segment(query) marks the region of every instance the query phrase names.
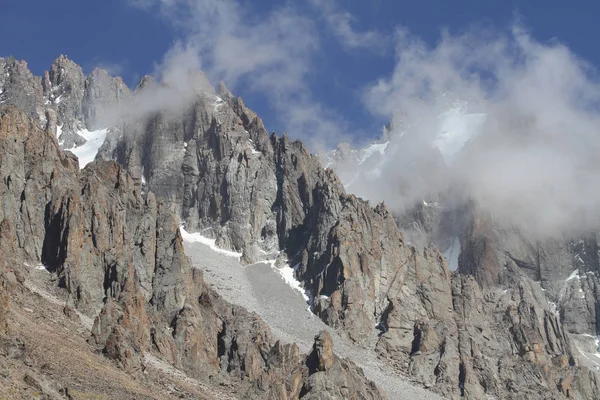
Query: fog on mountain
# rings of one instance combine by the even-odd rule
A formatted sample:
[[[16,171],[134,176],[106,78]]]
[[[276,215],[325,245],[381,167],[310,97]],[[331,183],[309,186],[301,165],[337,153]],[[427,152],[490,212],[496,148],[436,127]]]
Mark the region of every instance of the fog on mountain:
[[[444,201],[454,203],[474,199],[500,220],[519,225],[537,234],[550,235],[563,231],[585,231],[598,226],[600,190],[596,183],[600,174],[600,136],[598,129],[600,118],[600,88],[593,69],[561,43],[539,43],[516,25],[509,35],[501,36],[478,31],[456,36],[444,35],[436,47],[430,48],[405,32],[398,33],[397,64],[393,76],[379,81],[365,90],[365,101],[371,112],[389,117],[392,122],[386,133],[389,142],[383,155],[367,167],[350,164],[337,169],[342,176],[347,176],[348,190],[373,201],[385,200],[395,212],[402,213],[422,200],[431,200],[443,193]]]

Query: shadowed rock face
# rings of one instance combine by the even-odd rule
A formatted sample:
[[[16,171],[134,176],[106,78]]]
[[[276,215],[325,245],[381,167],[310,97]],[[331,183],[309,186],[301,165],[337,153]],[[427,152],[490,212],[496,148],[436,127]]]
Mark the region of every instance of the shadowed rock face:
[[[268,327],[256,316],[239,307],[228,304],[204,284],[200,271],[192,269],[184,254],[179,228],[179,218],[171,213],[165,205],[157,201],[153,193],[142,194],[138,183],[119,165],[111,161],[97,161],[80,172],[75,158],[60,150],[53,135],[36,127],[32,120],[13,106],[0,108],[1,221],[0,230],[1,268],[0,327],[3,332],[10,328],[5,315],[9,307],[8,286],[18,285],[14,273],[25,269],[24,265],[38,265],[41,261],[56,278],[57,284],[69,294],[68,304],[95,320],[89,342],[124,369],[135,374],[144,370],[144,353],[154,353],[199,380],[208,381],[209,376],[216,376],[252,393],[252,398],[295,398],[311,375],[296,345],[273,344]],[[348,365],[338,378],[356,382],[358,388],[373,398],[383,397],[352,364]]]
[[[204,377],[219,371],[252,387],[251,395],[283,398],[296,396],[378,396],[349,364],[331,360],[327,337],[320,335],[308,360],[297,355],[297,347],[271,343],[267,327],[242,309],[225,303],[205,286],[200,275],[188,267],[177,231],[180,217],[189,229],[214,237],[220,246],[242,252],[245,263],[274,258],[282,250],[312,298],[312,309],[321,319],[355,341],[369,346],[369,339],[378,334],[375,350],[394,367],[449,398],[563,398],[567,396],[594,399],[600,395],[596,373],[580,365],[568,332],[588,333],[595,326],[596,274],[563,282],[575,268],[563,261],[579,246],[586,249],[586,272],[595,272],[593,249],[599,247],[595,237],[569,245],[555,243],[533,244],[521,233],[501,228],[473,205],[459,210],[462,215],[460,269],[452,274],[442,256],[432,244],[418,248],[405,244],[392,215],[384,205],[373,206],[346,192],[334,172],[322,168],[301,142],[267,133],[261,120],[221,85],[219,92],[202,93],[185,109],[120,123],[118,135],[108,135],[95,163],[79,173],[74,158],[58,150],[50,123],[45,131],[46,144],[30,142],[31,154],[7,140],[0,157],[3,182],[1,210],[15,222],[15,242],[28,260],[44,260],[71,296],[74,307],[96,318],[90,342],[131,371],[141,370],[143,351],[153,351],[194,376]],[[427,242],[447,217],[426,206],[415,217]],[[38,128],[20,112],[8,119],[21,130]],[[92,127],[99,116],[80,106],[86,126]],[[145,78],[136,91],[140,95],[157,83]],[[560,311],[558,316],[548,302],[554,295]],[[20,157],[46,161],[22,164]],[[326,382],[339,382],[344,392]],[[99,81],[119,82],[97,76],[92,79]],[[63,115],[79,115],[76,107]],[[542,280],[546,293],[534,281]],[[40,178],[30,180],[32,170]]]

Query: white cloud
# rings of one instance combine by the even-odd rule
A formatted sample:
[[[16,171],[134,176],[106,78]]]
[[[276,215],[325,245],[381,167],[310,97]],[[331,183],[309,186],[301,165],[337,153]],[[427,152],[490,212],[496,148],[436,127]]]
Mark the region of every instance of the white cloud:
[[[97,61],[93,63],[93,68],[99,68],[107,71],[108,74],[112,76],[118,76],[122,74],[126,68],[127,62],[118,63],[120,62],[102,61]]]
[[[496,218],[515,221],[536,232],[553,232],[559,229],[573,229],[597,223],[600,207],[600,186],[596,183],[600,172],[600,141],[597,129],[600,124],[600,86],[592,68],[559,42],[539,43],[518,24],[503,33],[477,28],[461,34],[443,32],[436,46],[430,46],[401,28],[395,33],[396,65],[391,74],[369,85],[364,94],[365,104],[375,117],[393,119],[396,131],[406,130],[404,137],[397,134],[388,147],[392,154],[374,173],[355,183],[352,190],[372,200],[384,200],[398,212],[442,190],[454,189],[454,201],[464,201],[465,192],[477,198]],[[139,0],[135,3],[151,12],[157,11],[170,20],[183,38],[157,68],[157,73],[176,90],[163,95],[172,105],[184,100],[198,88],[209,85],[205,76],[191,73],[201,67],[213,81],[223,79],[231,86],[239,85],[265,95],[287,132],[308,142],[313,149],[322,149],[342,140],[350,130],[344,119],[314,99],[308,82],[319,46],[316,23],[291,5],[277,7],[258,16],[246,3],[228,0]],[[486,114],[485,122],[448,169],[430,146],[442,129],[440,115],[459,101],[466,102],[466,112]],[[311,0],[345,47],[353,48],[371,47],[381,36],[374,31],[358,32],[352,28],[352,17],[339,10],[335,2],[324,0]],[[163,105],[153,100],[138,105],[140,110],[153,110]],[[190,76],[197,80],[190,90]]]
[[[392,75],[371,84],[365,92],[365,103],[373,114],[395,119],[396,130],[408,132],[400,138],[398,134],[390,145],[394,155],[381,165],[376,176],[372,175],[353,186],[353,190],[374,200],[384,199],[400,212],[406,207],[445,188],[455,190],[455,201],[463,201],[465,193],[472,195],[498,220],[510,221],[537,233],[550,234],[560,230],[590,229],[598,226],[600,206],[600,187],[597,182],[600,175],[600,85],[593,69],[560,42],[541,43],[530,36],[526,30],[517,25],[505,34],[475,29],[459,36],[444,32],[437,46],[431,47],[405,31],[399,30],[397,36],[397,62]],[[486,113],[486,122],[449,169],[437,161],[430,144],[440,132],[440,114],[454,105],[457,99],[467,101],[467,113]]]
[[[321,14],[322,18],[324,18],[328,26],[344,48],[351,50],[354,49],[366,49],[377,52],[381,52],[387,45],[387,38],[375,30],[369,30],[361,32],[354,29],[352,25],[356,20],[354,16],[348,12],[340,10],[335,0],[310,0],[310,2]]]
[[[183,38],[183,46],[187,47],[192,58],[195,52],[198,66],[202,68],[213,82],[223,80],[235,91],[236,87],[242,86],[263,95],[276,112],[277,118],[292,136],[308,139],[319,137],[340,135],[344,124],[314,99],[306,79],[314,67],[314,55],[319,49],[319,40],[315,23],[291,5],[280,6],[259,15],[248,4],[232,0],[138,0],[131,3],[152,12],[158,12],[174,26]]]
[[[169,113],[178,112],[183,109],[199,94],[213,91],[213,87],[204,73],[200,69],[201,61],[198,55],[198,49],[191,45],[177,42],[164,56],[160,63],[155,65],[153,74],[155,81],[143,88],[143,92],[124,100],[119,104],[103,110],[99,125],[104,126],[111,126],[124,117],[128,120],[147,117],[150,113],[165,112]]]

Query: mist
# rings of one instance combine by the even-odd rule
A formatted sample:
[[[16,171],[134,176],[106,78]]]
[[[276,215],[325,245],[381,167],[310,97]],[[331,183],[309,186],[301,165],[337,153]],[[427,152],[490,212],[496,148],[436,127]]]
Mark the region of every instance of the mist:
[[[260,18],[252,3],[229,0],[129,0],[130,4],[160,16],[171,25],[181,39],[174,49],[190,49],[186,54],[187,62],[195,62],[213,84],[223,80],[234,93],[240,88],[263,97],[274,112],[275,120],[266,121],[267,125],[276,126],[291,136],[302,139],[313,148],[323,149],[339,142],[336,138],[345,139],[350,138],[348,125],[338,113],[315,99],[310,89],[309,78],[314,68],[316,54],[321,50],[316,20],[289,2],[262,12]],[[345,20],[343,40],[356,40],[360,36]],[[173,63],[165,62],[157,69],[157,73],[163,75],[163,71],[171,69]]]
[[[374,201],[385,200],[395,213],[401,214],[418,202],[443,197],[445,202],[456,204],[473,199],[496,220],[519,226],[537,235],[551,235],[561,232],[579,232],[598,228],[600,205],[600,123],[600,88],[595,70],[558,41],[543,43],[535,41],[521,25],[514,25],[505,32],[492,32],[477,28],[457,36],[444,32],[436,46],[429,47],[406,31],[399,30],[396,35],[396,66],[391,76],[378,80],[364,90],[364,103],[373,114],[388,118],[393,122],[387,154],[370,173],[354,180],[348,190]],[[461,131],[467,139],[462,144]]]

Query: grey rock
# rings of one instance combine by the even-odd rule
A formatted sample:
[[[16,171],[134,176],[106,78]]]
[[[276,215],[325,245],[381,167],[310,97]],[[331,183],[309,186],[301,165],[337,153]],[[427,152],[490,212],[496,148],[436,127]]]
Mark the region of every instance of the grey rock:
[[[272,343],[266,326],[241,308],[227,304],[204,285],[201,274],[191,269],[184,256],[178,231],[180,217],[188,229],[215,238],[218,246],[242,252],[244,263],[276,258],[281,250],[310,295],[312,310],[325,322],[364,346],[372,346],[374,334],[380,333],[374,349],[395,368],[442,395],[452,398],[522,398],[598,397],[597,375],[578,362],[579,354],[569,335],[597,333],[598,241],[595,234],[566,233],[543,242],[507,223],[499,223],[468,198],[458,204],[446,204],[443,190],[408,208],[404,215],[392,215],[384,205],[375,206],[346,193],[341,181],[298,141],[266,132],[261,120],[222,84],[217,91],[199,92],[189,106],[136,119],[115,121],[115,134],[109,136],[97,156],[100,160],[79,173],[74,157],[60,151],[54,139],[57,126],[93,129],[106,126],[107,111],[125,101],[130,93],[120,80],[98,70],[85,80],[82,98],[78,68],[62,57],[41,84],[21,63],[2,61],[19,77],[1,86],[20,93],[10,101],[35,118],[33,122],[18,113],[2,121],[0,164],[2,179],[1,216],[14,221],[10,242],[30,261],[44,260],[72,297],[73,306],[96,319],[92,342],[128,371],[143,370],[142,352],[153,351],[194,377],[231,380],[253,398],[287,398],[299,395],[333,398],[378,396],[350,369],[327,356],[321,361],[304,364],[294,348]],[[461,246],[457,272],[451,272],[446,261],[431,243],[445,248],[448,237],[459,237]],[[43,106],[44,87],[61,86],[61,103]],[[444,174],[428,177],[419,175],[416,169],[402,185],[419,185],[426,179],[442,180]],[[135,89],[138,94],[159,84],[146,76]],[[316,354],[329,354],[326,337],[317,340]],[[349,149],[339,148],[339,158],[360,158]],[[39,125],[45,128],[44,135],[33,135]],[[440,162],[439,154],[433,153],[429,162]],[[25,133],[13,141],[16,129]],[[566,280],[577,269],[577,277]]]
[[[24,111],[27,115],[36,119],[43,119],[44,113],[42,109],[43,99],[43,92],[41,82],[41,78],[33,76],[28,67],[26,61],[17,61],[13,56],[6,58],[0,58],[0,104],[13,105]]]
[[[342,360],[336,357],[333,352],[331,336],[327,332],[323,331],[315,337],[315,342],[312,353],[307,357],[307,365],[311,374],[301,393],[302,399],[347,399],[351,398],[370,399],[377,399],[385,397],[372,383],[365,385],[365,379],[362,371],[345,360]]]
[[[268,135],[259,119],[222,86],[218,97],[211,93],[198,97],[192,106],[178,115],[160,114],[128,133],[105,157],[115,157],[132,171],[143,166],[149,188],[175,212],[180,213],[188,229],[214,237],[219,246],[242,252],[244,262],[251,263],[277,249],[283,250],[313,299],[313,311],[327,323],[357,342],[366,344],[378,325],[381,333],[376,350],[397,368],[438,393],[451,397],[481,398],[488,395],[510,398],[526,391],[531,398],[561,397],[561,382],[576,381],[588,374],[587,368],[578,366],[570,340],[562,323],[551,308],[547,296],[531,279],[542,275],[528,272],[522,261],[532,253],[523,235],[495,225],[473,205],[446,211],[424,205],[413,214],[424,239],[419,249],[406,245],[390,212],[382,205],[373,208],[367,202],[346,193],[338,177],[329,170],[325,170],[300,142],[292,142],[285,136]],[[453,276],[441,254],[427,242],[443,229],[461,236],[460,275]],[[563,252],[551,253],[553,246],[547,245],[545,259],[552,277],[566,273],[571,267],[558,268]],[[502,289],[514,294],[516,302],[496,307],[493,300]],[[471,309],[479,309],[476,318],[468,315]],[[580,393],[593,393],[593,386]],[[453,218],[462,221],[458,229]],[[503,361],[508,366],[498,370]]]
[[[42,80],[42,84],[45,101],[44,105],[51,109],[55,110],[57,116],[56,121],[51,121],[60,127],[61,134],[58,138],[64,148],[70,148],[84,144],[85,140],[76,133],[85,128],[82,111],[82,101],[84,94],[84,87],[85,77],[80,66],[62,55],[54,61],[49,71],[45,72]]]
[[[106,70],[96,68],[92,72],[85,80],[83,97],[80,105],[86,127],[90,130],[94,130],[107,127],[111,123],[115,124],[114,116],[109,113],[130,97],[130,90],[120,77],[111,77]]]

